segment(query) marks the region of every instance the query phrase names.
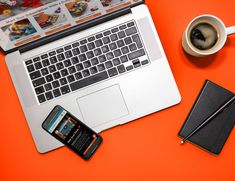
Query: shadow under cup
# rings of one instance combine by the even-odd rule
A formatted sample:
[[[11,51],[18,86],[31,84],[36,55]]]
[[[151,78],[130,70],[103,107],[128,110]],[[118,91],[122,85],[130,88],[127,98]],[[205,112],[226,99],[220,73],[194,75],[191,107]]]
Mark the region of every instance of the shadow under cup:
[[[195,18],[190,22],[187,28],[184,33],[183,37],[182,42],[183,47],[186,52],[191,55],[200,57],[201,56],[205,56],[213,54],[219,51],[224,45],[226,41],[227,37],[226,28],[223,22],[218,18],[214,16],[210,15],[203,15]],[[210,45],[209,47],[204,49],[199,47],[199,43],[197,47],[195,42],[201,42],[205,44],[206,41],[213,41],[213,40],[209,38],[215,38],[216,42],[214,42],[211,47]],[[196,37],[198,39],[194,42],[191,41],[193,41],[192,37]],[[211,37],[213,36],[218,36],[216,37]],[[212,34],[213,32],[214,30],[214,34]]]

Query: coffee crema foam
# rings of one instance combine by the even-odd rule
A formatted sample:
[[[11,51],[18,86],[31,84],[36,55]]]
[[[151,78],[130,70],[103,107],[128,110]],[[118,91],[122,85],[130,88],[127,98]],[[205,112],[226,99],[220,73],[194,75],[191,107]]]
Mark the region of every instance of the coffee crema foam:
[[[199,23],[193,27],[190,34],[190,38],[192,45],[196,47],[197,49],[202,50],[208,50],[214,47],[215,45],[218,41],[218,33],[214,26],[208,23],[202,22],[203,23]]]

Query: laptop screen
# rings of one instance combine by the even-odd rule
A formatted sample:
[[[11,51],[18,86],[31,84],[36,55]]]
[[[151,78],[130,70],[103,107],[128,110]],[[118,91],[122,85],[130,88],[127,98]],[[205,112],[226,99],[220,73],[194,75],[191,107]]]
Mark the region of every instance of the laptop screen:
[[[0,47],[5,51],[10,50],[39,39],[43,37],[51,35],[93,19],[115,11],[122,8],[133,5],[134,3],[138,3],[144,0],[56,0],[58,1],[52,0],[0,0]]]

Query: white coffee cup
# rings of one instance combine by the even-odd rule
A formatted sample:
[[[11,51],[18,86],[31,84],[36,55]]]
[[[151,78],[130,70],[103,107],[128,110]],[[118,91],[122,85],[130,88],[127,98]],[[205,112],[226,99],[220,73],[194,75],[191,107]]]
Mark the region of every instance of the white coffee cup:
[[[205,15],[201,15],[195,18],[190,22],[185,31],[182,38],[182,45],[185,51],[186,52],[191,55],[194,56],[199,57],[211,55],[221,50],[225,43],[227,39],[227,36],[235,33],[235,26],[230,27],[226,28],[223,22],[217,17],[212,15],[206,14]],[[191,42],[190,38],[190,34],[193,28],[200,23],[207,23],[211,25],[215,28],[218,33],[218,42],[211,48],[207,50],[201,50],[195,47]]]

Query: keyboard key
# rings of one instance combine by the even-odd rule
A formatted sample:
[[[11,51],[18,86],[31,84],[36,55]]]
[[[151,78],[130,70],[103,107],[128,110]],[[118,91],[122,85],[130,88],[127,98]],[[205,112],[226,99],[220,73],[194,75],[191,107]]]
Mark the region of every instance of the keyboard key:
[[[80,54],[80,50],[77,48],[76,48],[72,50],[74,56],[75,56]]]
[[[98,39],[99,39],[103,37],[102,33],[99,34],[95,36],[97,40]]]
[[[73,46],[69,45],[64,47],[65,51],[72,49],[72,47]]]
[[[113,62],[114,66],[120,65],[121,63],[119,58],[115,58],[114,60],[113,58]]]
[[[42,77],[38,79],[33,81],[34,82],[32,82],[34,87],[35,87],[45,84],[46,82],[44,77]]]
[[[60,88],[61,92],[63,95],[69,93],[70,91],[70,89],[68,85],[67,85],[65,86],[64,86]]]
[[[72,75],[71,75],[67,77],[69,83],[70,81],[70,83],[74,81],[75,81],[75,77]]]
[[[110,44],[109,45],[110,49],[113,50],[117,49],[117,46],[115,42],[114,42]]]
[[[79,42],[76,42],[72,44],[73,49],[74,48],[79,46]]]
[[[95,39],[95,37],[93,36],[91,37],[89,37],[88,40],[89,42],[93,42]]]
[[[95,48],[95,44],[92,42],[90,43],[88,43],[87,46],[89,50],[93,50]]]
[[[87,51],[88,51],[88,49],[86,45],[84,45],[80,47],[80,51],[83,53]]]
[[[108,70],[109,76],[112,77],[118,75],[117,69],[115,67],[113,68]]]
[[[105,63],[106,68],[108,69],[113,67],[113,65],[111,61],[109,61]]]
[[[38,78],[42,76],[41,75],[40,71],[36,71],[30,74],[30,78],[33,80]]]
[[[139,60],[137,59],[132,62],[134,66],[134,68],[137,68],[141,66],[141,64]]]
[[[76,80],[78,80],[82,79],[82,73],[80,72],[76,73],[75,76]]]
[[[59,80],[61,85],[63,85],[67,84],[67,82],[66,78],[63,78]]]
[[[64,77],[68,75],[69,74],[67,69],[63,69],[62,71],[61,69],[61,75]]]
[[[84,61],[87,60],[86,55],[85,54],[81,54],[80,56],[79,54],[79,59],[80,61]]]
[[[54,97],[58,97],[61,96],[60,90],[58,89],[54,89],[56,90],[53,90]]]
[[[111,42],[110,38],[108,37],[104,37],[103,40],[104,44],[107,44]]]
[[[149,62],[147,59],[143,61],[142,60],[141,64],[144,65],[148,64]]]
[[[101,48],[103,53],[105,53],[109,52],[109,47],[106,45]]]
[[[114,28],[110,31],[113,33],[115,33],[119,31],[119,29],[118,28]]]
[[[83,63],[84,67],[87,68],[91,67],[91,62],[89,61],[87,61]]]
[[[139,49],[143,47],[142,43],[138,34],[136,34],[132,36],[133,41],[137,44],[137,46]]]
[[[78,57],[76,56],[74,57],[72,57],[71,60],[73,64],[75,64],[79,63]]]
[[[114,58],[114,54],[111,52],[110,52],[106,54],[107,59],[110,60]]]
[[[72,74],[76,72],[76,70],[75,66],[72,66],[68,68],[69,73]]]
[[[105,56],[103,55],[102,55],[98,57],[100,63],[102,63],[106,61],[107,60]]]
[[[99,64],[97,67],[100,72],[104,70],[105,70],[105,68],[104,64]]]
[[[72,65],[71,61],[68,59],[69,60],[65,60],[64,63],[65,67],[68,67]]]
[[[64,68],[64,66],[62,62],[60,62],[56,64],[57,69],[60,70]],[[50,70],[50,67],[49,68]]]
[[[63,53],[57,55],[57,59],[60,61],[65,60],[65,57]]]
[[[53,99],[53,95],[51,91],[50,92],[46,92],[45,95],[46,99],[49,100]]]
[[[46,78],[47,82],[49,82],[53,81],[53,79],[52,75],[48,75],[44,78]]]
[[[123,40],[119,40],[118,42],[117,40],[117,44],[119,48],[124,46],[125,44]]]
[[[48,74],[49,74],[49,72],[47,68],[45,68],[41,69],[42,76],[43,74],[44,76]]]
[[[116,57],[118,57],[122,55],[121,51],[119,50],[121,49],[118,49],[114,51],[115,58]]]
[[[37,69],[41,69],[42,67],[42,66],[41,62],[38,62],[34,64],[35,68]]]
[[[134,51],[137,50],[137,47],[135,43],[134,43],[130,45],[129,46],[130,51]]]
[[[107,32],[106,30],[103,34],[105,35],[103,36],[107,36],[111,34],[111,31],[109,30]]]
[[[50,53],[49,51],[49,56],[53,56],[57,54],[56,53],[55,51],[51,51]]]
[[[36,94],[40,94],[44,92],[45,92],[44,88],[45,87],[41,86],[36,88],[35,89]]]
[[[56,57],[54,56],[50,58],[51,65],[52,64],[53,64],[57,62],[58,61]]]
[[[39,103],[42,103],[46,101],[46,99],[44,95],[42,94],[43,95],[39,95],[38,98]]]
[[[45,67],[50,65],[50,63],[48,59],[46,59],[42,61],[43,66]]]
[[[67,51],[64,53],[66,58],[71,58],[73,55],[71,51]]]
[[[86,77],[90,75],[90,73],[88,69],[87,69],[83,71],[82,72],[83,76]]]
[[[128,37],[129,36],[133,34],[137,33],[137,31],[136,27],[132,27],[126,30],[125,31]]]
[[[77,71],[80,71],[84,69],[83,64],[79,63],[81,64],[77,64],[76,67]]]
[[[49,57],[47,56],[49,55],[45,54],[41,56],[41,59],[45,59]]]
[[[120,74],[125,72],[126,71],[124,65],[121,65],[117,67],[118,71]]]
[[[52,89],[51,83],[47,83],[49,84],[45,84],[44,87],[46,91],[48,91]]]
[[[108,78],[108,75],[106,71],[102,72],[98,74],[96,74],[92,76],[79,81],[77,81],[73,83],[70,85],[72,90],[73,91],[74,91],[87,86],[95,83],[99,82]]]
[[[90,59],[94,57],[94,55],[93,51],[90,51],[86,53],[87,58]]]
[[[122,31],[118,33],[118,37],[121,39],[125,37],[126,37],[125,33],[126,32]]]
[[[32,63],[34,61],[30,60],[28,60],[24,62],[26,63],[24,64],[28,65]]]
[[[95,56],[98,56],[102,54],[101,49],[99,48],[97,49],[95,49],[94,52]]]
[[[123,54],[126,54],[130,52],[128,47],[124,47],[122,48],[121,49],[121,50]]]
[[[121,56],[120,59],[122,63],[128,62],[128,58],[125,54],[124,56]]]
[[[57,53],[61,53],[65,51],[64,50],[63,48],[60,48],[56,50]]]
[[[91,74],[94,74],[98,72],[97,68],[95,67],[91,67],[90,70]]]
[[[59,81],[57,80],[55,81],[53,81],[52,84],[53,88],[56,88],[60,86]]]
[[[131,65],[125,68],[127,69],[125,70],[129,71],[133,69],[133,66]]]
[[[51,65],[50,67],[49,65],[49,69],[50,73],[52,73],[56,71],[56,69],[55,65]]]
[[[131,27],[135,25],[134,22],[131,22],[126,25],[129,27]]]
[[[145,55],[145,53],[144,49],[139,49],[141,50],[138,50],[132,53],[128,54],[129,59],[132,60],[140,57],[144,55]]]
[[[59,72],[55,72],[54,74],[53,72],[54,79],[58,79],[62,77],[61,76]]]
[[[83,45],[87,43],[87,40],[85,39],[83,40],[82,41],[81,39],[80,44]]]
[[[123,30],[127,28],[127,26],[125,25],[123,25],[118,28],[121,30]]]
[[[101,40],[97,40],[95,41],[96,47],[99,47],[103,45],[103,42]]]
[[[99,64],[99,62],[97,58],[93,58],[92,60],[91,58],[91,62],[93,66]]]
[[[128,45],[132,43],[132,39],[129,37],[128,37],[124,39],[125,44]]]
[[[33,62],[38,62],[40,59],[40,57],[35,57],[34,59],[33,57]]]
[[[115,41],[119,39],[118,38],[117,34],[113,34],[110,36],[111,40],[111,41]]]
[[[35,70],[34,66],[33,65],[29,65],[28,64],[27,69],[29,73]]]

